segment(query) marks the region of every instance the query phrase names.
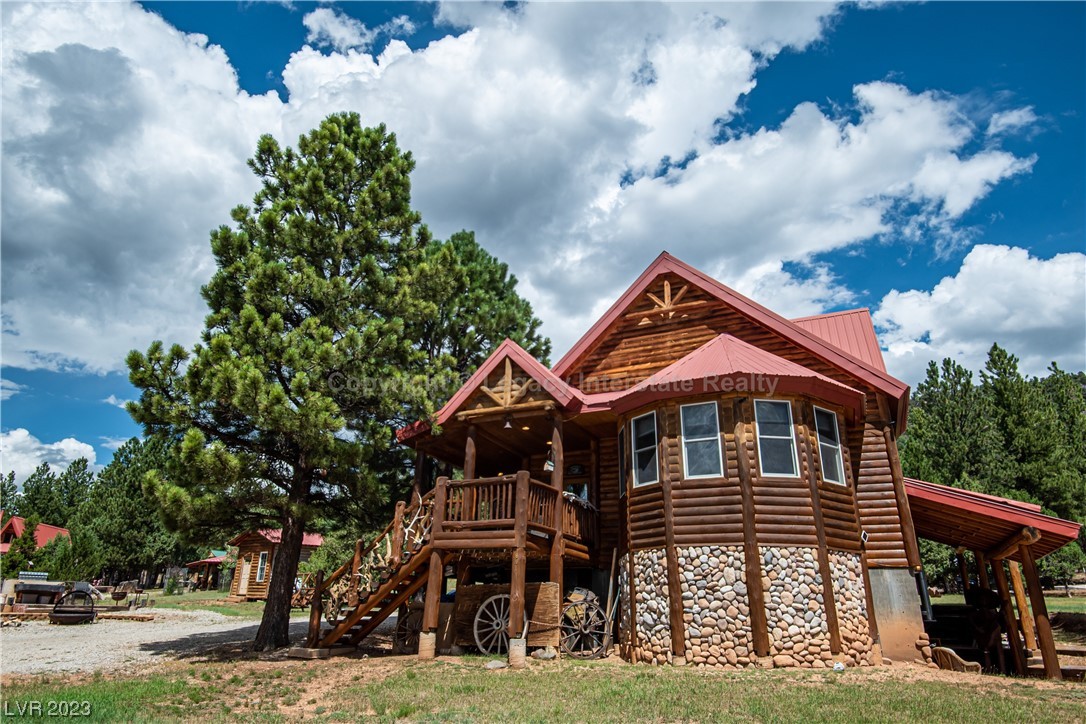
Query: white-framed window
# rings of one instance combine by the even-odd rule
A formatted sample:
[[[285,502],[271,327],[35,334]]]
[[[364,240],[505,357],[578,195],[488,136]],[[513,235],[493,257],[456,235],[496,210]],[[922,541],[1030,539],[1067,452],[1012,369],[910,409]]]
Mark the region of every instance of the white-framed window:
[[[723,477],[723,468],[720,441],[718,412],[716,402],[681,405],[680,412],[683,441],[683,458],[685,478]]]
[[[815,406],[814,410],[815,424],[818,441],[822,472],[822,476],[825,481],[844,485],[845,481],[837,415],[831,411]]]
[[[758,442],[760,468],[762,476],[799,477],[799,471],[792,415],[790,402],[775,400],[755,400],[756,431]]]
[[[268,555],[267,551],[260,551],[257,569],[256,582],[264,582],[266,577]]]
[[[655,412],[651,412],[631,420],[631,453],[633,472],[633,486],[639,486],[659,482],[659,468],[657,452],[657,429]]]

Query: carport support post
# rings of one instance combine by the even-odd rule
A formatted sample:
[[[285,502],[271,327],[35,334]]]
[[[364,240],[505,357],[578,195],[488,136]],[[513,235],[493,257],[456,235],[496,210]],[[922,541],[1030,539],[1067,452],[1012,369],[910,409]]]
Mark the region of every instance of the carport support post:
[[[1012,607],[1008,584],[1002,560],[992,560],[992,571],[1001,601],[1001,608],[1007,630],[1008,640],[1011,650],[1016,672],[1021,676],[1026,676],[1026,660],[1019,635],[1019,631],[1014,611]]]
[[[1023,585],[1020,566],[1016,561],[1008,560],[1011,582],[1017,608],[1019,620],[1025,641],[1026,647],[1032,651],[1036,651],[1038,647]]]
[[[978,583],[981,588],[987,590],[991,590],[990,582],[987,567],[987,562],[983,553],[979,551],[974,551],[974,557],[978,572]]]
[[[1062,679],[1062,674],[1055,646],[1046,606],[1035,563],[1031,545],[1021,545],[1019,549],[1021,557],[1036,628],[1037,637],[1039,641],[1046,677],[1053,679]]]

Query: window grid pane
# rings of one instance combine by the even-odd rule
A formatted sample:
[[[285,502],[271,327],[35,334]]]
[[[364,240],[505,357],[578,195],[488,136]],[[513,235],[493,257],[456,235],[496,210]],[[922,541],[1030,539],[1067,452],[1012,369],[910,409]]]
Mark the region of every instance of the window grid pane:
[[[818,438],[823,480],[838,484],[845,484],[842,455],[840,447],[840,441],[836,415],[830,411],[815,407],[814,411],[817,437]]]
[[[655,413],[649,413],[631,421],[632,430],[631,439],[634,480],[634,486],[659,482],[657,454],[657,435]]]
[[[719,477],[723,475],[723,465],[720,447],[719,428],[716,402],[710,402],[691,405],[685,405],[680,408],[683,438],[685,471],[686,477]]]
[[[771,401],[761,400],[755,402],[756,431],[758,440],[760,467],[762,474],[792,477],[798,477],[798,466],[793,429],[790,403],[783,401]]]

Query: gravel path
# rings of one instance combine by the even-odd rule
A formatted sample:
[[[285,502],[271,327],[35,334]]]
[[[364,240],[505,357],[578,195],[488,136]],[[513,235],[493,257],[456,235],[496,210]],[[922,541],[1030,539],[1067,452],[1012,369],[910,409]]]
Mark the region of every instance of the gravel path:
[[[216,649],[243,645],[254,638],[259,622],[251,619],[240,620],[214,612],[147,609],[156,616],[154,621],[146,622],[103,620],[90,625],[72,626],[55,626],[43,621],[27,621],[20,626],[0,628],[0,674],[31,674],[61,672],[123,671],[152,663],[200,656]],[[291,639],[296,640],[304,637],[306,620],[298,618],[291,621]]]

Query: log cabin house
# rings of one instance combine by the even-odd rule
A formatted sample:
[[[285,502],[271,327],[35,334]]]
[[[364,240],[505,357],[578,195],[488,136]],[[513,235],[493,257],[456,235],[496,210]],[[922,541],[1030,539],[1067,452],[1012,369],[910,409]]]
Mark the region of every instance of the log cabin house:
[[[237,561],[227,601],[238,602],[266,599],[272,572],[272,563],[281,539],[281,531],[276,529],[261,529],[244,533],[229,541],[228,545],[238,547]],[[323,536],[315,533],[306,533],[303,537],[302,550],[300,562],[308,560],[313,551],[323,543]]]
[[[929,656],[917,576],[922,571],[910,501],[897,453],[897,438],[905,429],[910,389],[886,371],[870,316],[865,309],[787,320],[664,252],[551,370],[507,339],[433,417],[397,431],[398,441],[416,450],[414,501],[398,504],[394,521],[367,547],[360,540],[353,559],[316,585],[319,592],[346,586],[347,607],[329,618],[333,628],[320,631],[322,595],[315,596],[306,653],[361,642],[383,618],[425,590],[425,601],[417,625],[420,657],[433,657],[441,597],[454,575],[458,603],[476,578],[501,579],[509,592],[501,621],[483,621],[484,632],[504,627],[512,661],[526,624],[525,591],[536,585],[591,589],[602,598],[617,588],[616,644],[627,661],[728,667],[866,665]],[[975,538],[979,524],[955,528],[944,499],[924,520],[937,539],[990,552],[990,540]],[[1009,524],[1014,544],[999,555],[1019,555],[1017,521]],[[1048,536],[1058,548],[1077,526]],[[581,636],[594,622],[581,622]]]

